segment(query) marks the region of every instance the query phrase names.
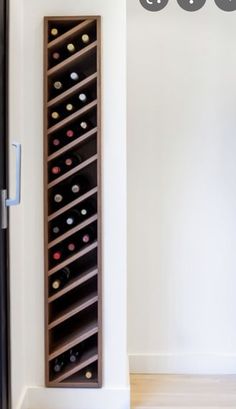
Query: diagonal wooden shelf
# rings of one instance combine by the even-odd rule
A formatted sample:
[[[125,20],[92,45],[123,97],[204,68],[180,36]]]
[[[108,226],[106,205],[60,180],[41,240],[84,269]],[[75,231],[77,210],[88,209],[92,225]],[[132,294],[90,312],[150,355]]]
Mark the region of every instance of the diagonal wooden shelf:
[[[98,273],[98,271],[97,266],[96,268],[92,268],[86,271],[70,281],[69,285],[68,285],[58,292],[50,297],[49,296],[48,302],[50,303],[56,300],[62,296],[66,294],[72,290],[78,287],[88,281],[92,278],[96,276]]]
[[[73,28],[69,30],[55,39],[49,42],[47,47],[49,50],[51,49],[62,45],[72,38],[80,33],[84,30],[91,26],[95,21],[95,20],[90,19],[92,20],[87,20],[81,23],[80,23]]]
[[[54,344],[54,347],[52,351],[49,356],[49,360],[53,360],[54,359],[61,354],[79,344],[85,340],[89,338],[98,333],[98,323],[96,319],[94,319],[88,323],[84,324],[78,328],[74,329],[71,333],[67,335],[61,340]]]
[[[89,198],[98,192],[98,188],[96,187],[95,187],[79,197],[75,200],[69,203],[68,204],[57,211],[48,216],[48,222],[50,222],[56,218],[57,217],[61,215],[65,212],[69,210],[75,206],[81,203],[85,200]]]
[[[94,155],[80,164],[64,174],[58,178],[48,184],[48,189],[50,189],[63,181],[68,178],[72,176],[85,168],[92,163],[96,161],[97,161],[98,155]]]
[[[47,385],[48,387],[53,388],[58,388],[58,387],[67,389],[70,388],[79,388],[77,387],[84,389],[92,389],[101,387],[101,383],[95,380],[89,381],[86,382],[83,377],[80,377],[78,376],[77,380],[72,382],[72,381],[68,380],[71,378],[68,378],[63,381],[62,381],[59,383],[55,381],[49,381]]]
[[[70,150],[78,146],[89,139],[91,137],[97,134],[97,127],[96,127],[91,130],[87,132],[83,135],[78,137],[70,143],[66,145],[48,157],[48,162],[56,158]]]
[[[47,76],[49,77],[55,74],[56,73],[58,74],[59,72],[64,70],[69,67],[72,63],[77,62],[77,63],[82,59],[95,50],[97,46],[97,41],[95,41],[89,45],[81,50],[77,52],[60,63],[51,68],[47,71]]]
[[[54,378],[54,381],[60,382],[78,372],[90,365],[98,360],[98,356],[97,349],[96,347],[87,351],[83,354],[82,355],[79,361],[79,363],[75,364],[77,365],[73,364],[68,365],[60,375]]]
[[[71,115],[62,120],[48,129],[47,133],[49,135],[55,132],[68,125],[72,122],[84,115],[97,106],[97,100],[95,100],[93,101],[82,108],[78,110]]]
[[[56,239],[52,241],[48,244],[48,249],[50,249],[56,245],[60,243],[74,234],[78,232],[82,229],[88,226],[99,219],[97,213],[89,218],[68,231]]]
[[[68,258],[64,261],[48,271],[48,276],[50,276],[55,273],[59,271],[68,265],[77,260],[91,251],[96,248],[97,248],[98,244],[96,240],[95,242],[87,246],[72,256]]]
[[[82,90],[86,87],[90,85],[97,80],[97,73],[94,73],[85,79],[67,90],[56,97],[52,99],[48,102],[47,107],[50,108],[60,103],[64,102],[67,98],[72,96],[77,93],[77,92]]]
[[[94,304],[98,301],[98,297],[97,292],[93,292],[92,294],[89,294],[85,296],[84,297],[73,304],[67,307],[63,312],[59,314],[54,316],[56,318],[51,322],[50,322],[48,326],[49,330],[50,330],[54,328],[65,321],[82,311]]]

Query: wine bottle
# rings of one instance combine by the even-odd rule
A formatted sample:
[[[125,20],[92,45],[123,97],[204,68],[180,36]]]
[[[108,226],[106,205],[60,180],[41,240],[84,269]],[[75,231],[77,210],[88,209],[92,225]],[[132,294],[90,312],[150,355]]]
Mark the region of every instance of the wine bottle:
[[[74,72],[71,72],[70,75],[70,79],[74,81],[78,81],[79,80],[79,76],[78,73]]]
[[[68,138],[72,138],[74,135],[74,131],[72,130],[67,130],[66,135]]]
[[[58,35],[58,29],[56,28],[52,28],[51,31],[51,35],[55,37]]]
[[[69,102],[66,106],[66,110],[69,111],[73,111],[74,110],[74,106],[70,103]]]
[[[88,126],[88,123],[86,121],[82,121],[80,124],[80,126],[83,130],[87,130]]]
[[[86,103],[88,99],[86,94],[84,93],[80,93],[78,97],[78,99],[81,101],[79,102]]]
[[[54,175],[59,175],[60,174],[62,170],[60,166],[53,166],[51,170],[51,173]]]
[[[52,54],[52,58],[55,60],[59,60],[60,58],[61,57],[59,52],[53,52]]]
[[[54,192],[53,197],[53,202],[57,204],[61,204],[64,201],[65,197],[65,188],[63,187],[59,187],[61,188],[56,188],[58,189]]]
[[[65,286],[68,281],[69,281],[71,276],[71,272],[69,268],[67,267],[66,266],[58,275],[57,277],[54,281],[53,280],[51,285],[53,290],[57,291],[58,290]]]
[[[56,235],[60,233],[60,227],[56,225],[56,227],[55,225],[52,229],[52,232],[55,236]]]
[[[72,242],[71,242],[67,245],[67,249],[69,253],[71,253],[75,251],[77,247],[76,243]]]
[[[75,51],[75,47],[73,43],[69,43],[68,45],[67,43],[67,50],[71,53]]]
[[[87,244],[91,242],[92,241],[94,237],[94,233],[92,229],[91,228],[87,229],[84,233],[83,231],[82,237],[82,240],[83,244]]]
[[[84,218],[88,217],[93,213],[93,209],[91,205],[87,204],[85,205],[80,207],[79,209],[79,213],[80,217]]]
[[[80,130],[84,131],[88,131],[91,127],[92,129],[92,123],[88,120],[83,120],[81,121],[79,126]]]
[[[91,380],[92,379],[94,375],[93,374],[93,370],[90,368],[89,368],[85,371],[84,376],[87,380]]]
[[[50,198],[52,209],[53,211],[55,208],[57,209],[63,205],[64,205],[67,198],[67,194],[66,196],[67,190],[68,188],[63,184],[58,187],[54,188],[53,191],[50,192]]]
[[[79,217],[79,213],[78,210],[75,209],[71,211],[67,214],[65,222],[67,226],[74,226],[78,224],[80,219]]]
[[[84,44],[88,44],[90,42],[90,38],[88,34],[86,33],[82,35],[81,39]]]
[[[64,356],[63,356],[59,358],[56,358],[53,363],[53,370],[55,373],[59,373],[62,369],[65,364],[64,360]]]
[[[58,138],[54,138],[52,141],[52,146],[54,147],[58,147],[61,143],[59,139]]]
[[[60,161],[55,165],[52,166],[50,171],[53,176],[57,176],[68,171],[69,169],[74,167],[78,165],[82,160],[80,156],[77,152],[73,153],[72,153],[64,157],[64,159]]]
[[[66,168],[72,168],[76,166],[80,163],[81,163],[82,159],[80,155],[76,152],[72,153],[66,157],[65,158],[63,162],[64,162]]]
[[[81,192],[84,188],[85,184],[84,178],[80,176],[76,176],[76,177],[72,179],[72,181],[70,185],[70,191],[72,194],[72,196],[76,196],[81,193]]]
[[[78,350],[72,349],[69,352],[69,361],[72,363],[76,363],[78,361],[80,354]]]
[[[63,88],[63,84],[59,81],[55,81],[53,85],[53,87],[57,90],[59,90]]]
[[[56,120],[60,118],[60,114],[56,111],[53,111],[51,114],[51,118],[55,120]]]
[[[58,250],[59,251],[56,251],[52,253],[52,257],[54,261],[58,261],[62,259],[62,252]]]

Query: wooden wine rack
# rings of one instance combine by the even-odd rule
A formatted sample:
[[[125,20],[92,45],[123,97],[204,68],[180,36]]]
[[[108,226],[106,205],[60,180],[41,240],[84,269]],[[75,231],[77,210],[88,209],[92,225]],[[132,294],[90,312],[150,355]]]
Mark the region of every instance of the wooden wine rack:
[[[45,358],[46,386],[51,387],[100,387],[102,382],[102,360],[101,249],[101,105],[100,50],[101,46],[100,35],[100,16],[88,17],[45,17],[44,52],[44,178],[45,250]],[[72,212],[79,217],[73,227],[65,223],[70,219]],[[82,92],[87,98],[86,102],[78,100]],[[76,362],[71,362],[69,354],[76,354]],[[65,281],[61,280],[65,271],[70,272]],[[60,285],[56,290],[52,286],[56,279]],[[55,196],[60,194],[61,203],[55,202]],[[72,73],[77,73],[80,78],[72,80]],[[52,112],[58,112],[59,118],[52,118]],[[72,187],[79,181],[79,191]],[[75,49],[68,51],[68,44],[72,44]],[[59,363],[60,368],[55,372],[55,366]],[[83,35],[87,35],[86,41],[81,40]],[[55,86],[55,82],[60,83],[60,88]],[[70,103],[70,111],[66,110]]]

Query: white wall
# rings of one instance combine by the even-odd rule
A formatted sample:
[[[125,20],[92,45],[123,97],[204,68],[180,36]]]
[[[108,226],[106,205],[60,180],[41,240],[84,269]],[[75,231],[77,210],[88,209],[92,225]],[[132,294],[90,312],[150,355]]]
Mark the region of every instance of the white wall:
[[[169,4],[162,12],[152,13],[145,11],[137,0],[128,0],[128,211],[128,267],[129,277],[128,304],[129,352],[132,372],[236,373],[236,300],[235,296],[236,280],[236,216],[236,117],[235,113],[236,99],[235,85],[236,57],[235,41],[236,35],[235,13],[225,13],[217,8],[214,2],[209,0],[201,11],[194,13],[186,12],[179,7],[176,0],[170,0]]]
[[[13,409],[21,409],[21,398],[26,385],[28,389],[23,404],[26,409],[65,409],[110,408],[112,403],[115,409],[129,409],[129,391],[126,336],[126,104],[126,87],[125,83],[126,69],[125,55],[126,39],[126,19],[125,1],[88,0],[49,0],[32,1],[28,0],[12,0],[11,31],[11,99],[10,103],[11,121],[11,138],[21,140],[23,146],[22,193],[22,203],[20,207],[12,210],[11,238],[12,280],[12,355]],[[43,93],[43,15],[102,15],[102,49],[103,139],[102,144],[103,166],[103,231],[104,235],[103,260],[104,358],[104,387],[100,391],[44,389],[44,344],[43,245],[43,119],[42,115]]]

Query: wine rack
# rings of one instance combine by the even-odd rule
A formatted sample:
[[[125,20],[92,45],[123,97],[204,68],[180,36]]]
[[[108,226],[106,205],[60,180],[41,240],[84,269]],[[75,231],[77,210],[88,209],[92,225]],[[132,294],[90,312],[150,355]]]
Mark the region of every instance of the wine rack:
[[[44,177],[45,251],[45,361],[46,387],[100,387],[102,375],[102,354],[101,255],[101,140],[100,51],[101,47],[100,34],[100,16],[88,17],[45,17],[44,22]]]

